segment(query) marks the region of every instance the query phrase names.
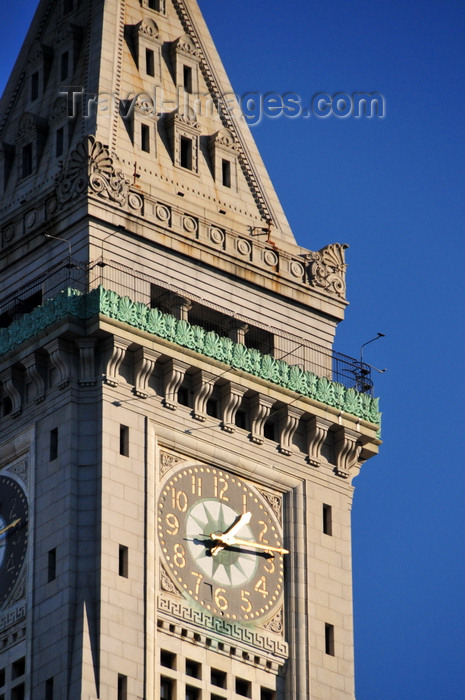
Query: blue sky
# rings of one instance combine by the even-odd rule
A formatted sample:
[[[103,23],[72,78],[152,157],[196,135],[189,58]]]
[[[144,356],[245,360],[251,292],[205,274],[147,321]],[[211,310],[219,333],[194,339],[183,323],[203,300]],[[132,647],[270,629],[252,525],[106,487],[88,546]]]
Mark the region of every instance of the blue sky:
[[[465,199],[464,195],[465,147],[464,123],[465,5],[458,1],[302,0],[263,0],[228,2],[199,0],[236,92],[296,92],[308,103],[316,93],[380,92],[386,99],[386,118],[266,119],[252,130],[298,242],[314,251],[331,242],[347,242],[349,308],[337,336],[336,349],[356,357],[361,344],[382,331],[387,336],[366,348],[364,360],[389,371],[374,378],[383,413],[383,444],[380,455],[366,464],[354,483],[353,528],[357,700],[462,700],[465,696],[465,600],[464,513],[465,475],[463,450],[464,338],[463,288]],[[0,5],[1,82],[3,86],[35,8],[37,0],[18,0]]]

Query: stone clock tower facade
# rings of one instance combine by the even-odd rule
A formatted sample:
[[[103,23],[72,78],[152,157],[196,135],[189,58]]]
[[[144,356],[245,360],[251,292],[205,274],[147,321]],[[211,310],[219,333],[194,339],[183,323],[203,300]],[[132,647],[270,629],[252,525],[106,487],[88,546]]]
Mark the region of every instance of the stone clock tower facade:
[[[195,0],[41,0],[3,97],[0,112],[0,280],[0,699],[5,700],[230,700],[354,700],[350,513],[354,478],[363,462],[378,451],[380,418],[367,367],[333,351],[334,334],[345,310],[345,244],[331,243],[318,252],[301,248],[294,239]]]

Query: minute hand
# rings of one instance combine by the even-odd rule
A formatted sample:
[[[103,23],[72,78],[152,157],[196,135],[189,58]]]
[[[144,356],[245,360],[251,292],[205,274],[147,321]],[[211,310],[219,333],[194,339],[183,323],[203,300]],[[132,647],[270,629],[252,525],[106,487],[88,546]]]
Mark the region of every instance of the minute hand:
[[[287,554],[290,552],[284,548],[276,547],[267,544],[255,542],[248,540],[237,538],[233,536],[229,538],[227,544],[230,546],[238,545],[251,547],[255,549],[265,550],[263,551],[277,552],[281,554]],[[221,542],[223,536],[216,536]]]
[[[18,518],[10,523],[9,525],[0,530],[0,535],[4,534],[6,532],[11,529],[15,527],[20,523],[21,519],[22,518]]]

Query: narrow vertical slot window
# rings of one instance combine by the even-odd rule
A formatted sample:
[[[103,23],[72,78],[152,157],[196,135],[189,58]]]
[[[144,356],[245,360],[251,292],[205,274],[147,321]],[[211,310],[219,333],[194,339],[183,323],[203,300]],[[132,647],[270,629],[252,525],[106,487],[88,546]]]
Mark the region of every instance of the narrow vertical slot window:
[[[127,676],[118,673],[117,699],[118,700],[127,700]]]
[[[332,536],[332,506],[323,503],[323,533],[327,535]]]
[[[56,579],[56,562],[57,564],[56,548],[52,548],[48,553],[47,581],[50,583]]]
[[[122,425],[120,425],[120,454],[124,456],[129,456],[129,427]]]
[[[31,101],[35,101],[38,98],[39,94],[39,72],[37,71],[31,75]]]
[[[58,428],[55,428],[50,431],[49,454],[50,461],[55,460],[58,456]]]
[[[119,576],[126,578],[128,578],[128,547],[123,545],[119,545]]]
[[[183,68],[183,84],[185,92],[192,94],[193,89],[192,74],[192,68],[189,66],[184,65]]]
[[[146,74],[149,76],[154,77],[154,54],[153,50],[147,49],[146,50]]]
[[[227,160],[223,159],[222,160],[222,183],[224,187],[231,188],[231,162]]]
[[[150,153],[150,131],[149,126],[145,124],[141,124],[141,150],[145,152]]]
[[[25,178],[32,174],[33,168],[33,157],[32,144],[30,143],[23,147],[22,152],[22,177]]]
[[[60,78],[62,81],[67,79],[68,78],[69,70],[69,52],[67,51],[61,55],[60,64]]]
[[[334,646],[334,626],[328,623],[325,623],[325,653],[329,655],[334,656],[335,655]]]
[[[56,157],[58,158],[62,156],[64,152],[64,128],[62,127],[56,130]]]
[[[192,170],[192,140],[188,138],[181,136],[180,145],[180,163],[181,167]]]
[[[51,678],[47,679],[45,683],[45,700],[54,700],[54,680],[52,676]]]

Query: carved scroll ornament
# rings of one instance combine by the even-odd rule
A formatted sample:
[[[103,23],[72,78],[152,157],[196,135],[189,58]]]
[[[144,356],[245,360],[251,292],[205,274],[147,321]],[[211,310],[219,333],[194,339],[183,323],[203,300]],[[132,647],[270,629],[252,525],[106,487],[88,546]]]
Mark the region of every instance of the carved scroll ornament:
[[[95,140],[93,136],[89,135],[72,151],[64,168],[57,178],[57,191],[59,202],[64,203],[87,192],[107,200],[116,202],[123,207],[127,205],[130,181],[126,177],[122,170],[117,168],[107,146]]]
[[[349,246],[345,244],[334,243],[329,245],[317,252],[312,252],[306,257],[310,264],[310,286],[324,289],[326,292],[344,299],[346,290],[345,275],[347,266],[345,262],[345,251]]]

